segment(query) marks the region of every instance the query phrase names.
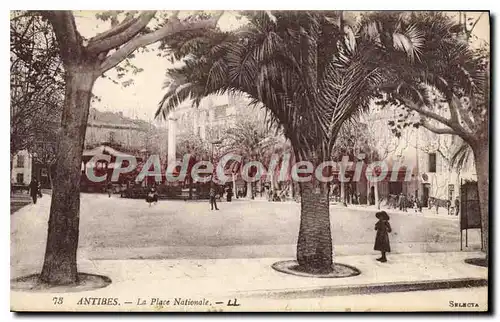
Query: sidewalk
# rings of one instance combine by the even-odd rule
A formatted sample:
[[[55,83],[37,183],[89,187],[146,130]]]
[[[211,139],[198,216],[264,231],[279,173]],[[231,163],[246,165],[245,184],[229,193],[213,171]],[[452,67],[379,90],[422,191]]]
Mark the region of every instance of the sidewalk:
[[[361,275],[345,278],[319,278],[301,277],[278,272],[271,268],[272,263],[285,259],[281,258],[243,259],[191,260],[80,260],[78,271],[108,276],[113,282],[103,289],[76,293],[59,293],[58,296],[64,296],[66,303],[76,302],[83,297],[118,297],[122,301],[136,301],[137,298],[150,299],[155,297],[171,299],[181,297],[196,299],[206,298],[211,301],[224,300],[235,298],[241,299],[250,298],[283,299],[305,298],[344,295],[399,292],[438,289],[486,286],[487,269],[463,263],[465,258],[484,256],[480,253],[423,253],[421,254],[400,254],[390,255],[387,263],[376,262],[375,256],[339,256],[334,261],[354,266],[361,271]],[[49,294],[11,291],[11,304],[14,307],[28,302],[33,309],[46,307]],[[130,310],[140,310],[141,307],[133,306]],[[100,310],[113,309],[99,307]],[[93,307],[85,307],[88,311]]]

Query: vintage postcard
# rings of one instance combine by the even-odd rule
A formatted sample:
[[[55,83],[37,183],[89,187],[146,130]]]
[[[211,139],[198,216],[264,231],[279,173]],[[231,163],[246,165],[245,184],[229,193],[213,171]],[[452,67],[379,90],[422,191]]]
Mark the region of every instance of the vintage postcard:
[[[146,312],[339,312],[490,311],[488,295],[489,220],[490,12],[377,11],[10,11],[10,169],[11,191],[10,305],[11,311]]]

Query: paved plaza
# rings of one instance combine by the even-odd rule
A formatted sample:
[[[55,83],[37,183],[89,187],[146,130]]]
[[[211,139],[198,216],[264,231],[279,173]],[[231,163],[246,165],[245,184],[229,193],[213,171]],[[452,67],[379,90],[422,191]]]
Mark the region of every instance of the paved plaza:
[[[82,194],[78,266],[80,272],[106,275],[113,282],[104,289],[81,292],[62,293],[66,302],[77,303],[81,297],[114,297],[119,293],[121,305],[133,301],[126,310],[166,311],[170,310],[229,311],[233,308],[214,304],[217,300],[226,303],[230,299],[238,299],[246,310],[285,310],[292,305],[303,310],[378,310],[417,310],[423,308],[434,310],[458,310],[449,306],[454,292],[446,288],[467,287],[461,294],[460,301],[477,304],[476,310],[487,310],[487,268],[465,264],[463,259],[483,256],[479,251],[479,234],[470,233],[469,248],[460,253],[458,219],[453,217],[408,213],[390,213],[393,230],[391,241],[393,250],[387,264],[374,261],[378,254],[373,250],[374,230],[374,209],[331,205],[332,235],[335,247],[335,262],[352,265],[362,271],[359,276],[332,279],[301,277],[281,273],[272,269],[271,265],[282,259],[294,259],[300,216],[300,204],[293,202],[272,203],[264,200],[252,200],[240,199],[230,203],[221,201],[218,211],[211,211],[207,201],[185,201],[163,200],[150,207],[144,200],[125,199],[98,194]],[[36,205],[30,204],[11,215],[11,278],[20,277],[39,272],[43,261],[51,197],[47,194]],[[191,298],[195,288],[197,297],[208,299],[209,306],[158,307],[154,306],[141,307],[134,304],[138,299],[165,298]],[[47,309],[47,293],[12,291],[11,305],[19,307],[26,301],[34,303],[32,308]],[[112,310],[115,308],[86,306],[83,310]]]
[[[81,194],[79,257],[90,260],[165,259],[216,259],[239,258],[294,258],[300,220],[300,204],[292,202],[273,203],[262,200],[236,200],[230,203],[221,201],[218,211],[211,211],[208,201],[189,201],[163,200],[150,207],[144,200],[128,199],[98,194]],[[459,220],[451,216],[429,216],[411,213],[390,213],[393,230],[391,237],[392,253],[455,252],[460,250]],[[35,205],[27,205],[11,216],[11,262],[13,268],[29,271],[35,269],[34,265],[41,265],[44,253],[51,196],[45,196]],[[337,256],[354,255],[378,255],[373,249],[375,216],[374,211],[331,205],[331,220],[334,251]],[[469,247],[463,250],[479,251],[480,237],[478,232],[471,230],[469,234]]]

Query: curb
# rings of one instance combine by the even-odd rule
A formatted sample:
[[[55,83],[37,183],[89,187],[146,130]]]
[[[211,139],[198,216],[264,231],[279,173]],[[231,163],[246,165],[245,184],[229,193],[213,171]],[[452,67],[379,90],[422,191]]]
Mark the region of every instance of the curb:
[[[338,296],[384,293],[422,291],[447,289],[462,288],[481,287],[488,286],[488,280],[481,278],[457,278],[459,279],[439,280],[432,280],[409,282],[394,282],[371,284],[350,285],[330,286],[321,286],[313,288],[301,289],[263,290],[247,292],[238,292],[238,295],[251,298],[256,297],[263,297],[277,299],[283,299],[312,298]]]

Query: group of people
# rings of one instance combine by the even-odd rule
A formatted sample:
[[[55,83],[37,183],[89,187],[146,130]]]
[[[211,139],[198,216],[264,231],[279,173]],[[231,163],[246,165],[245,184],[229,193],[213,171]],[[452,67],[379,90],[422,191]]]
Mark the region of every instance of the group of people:
[[[289,196],[288,190],[277,190],[269,189],[267,193],[268,195],[268,201],[277,202],[279,202],[287,200]]]
[[[460,201],[458,196],[454,199],[453,205],[452,207],[452,202],[451,200],[447,200],[445,201],[440,199],[432,198],[429,199],[429,209],[434,208],[435,208],[436,214],[440,213],[439,212],[439,208],[441,207],[446,208],[449,215],[453,215],[458,216],[460,212]]]
[[[408,208],[412,209],[416,212],[422,212],[422,203],[419,198],[417,198],[412,195],[408,196],[405,194],[401,193],[395,197],[389,197],[388,204],[389,202],[389,206],[395,209],[399,209],[401,211],[408,212]]]

